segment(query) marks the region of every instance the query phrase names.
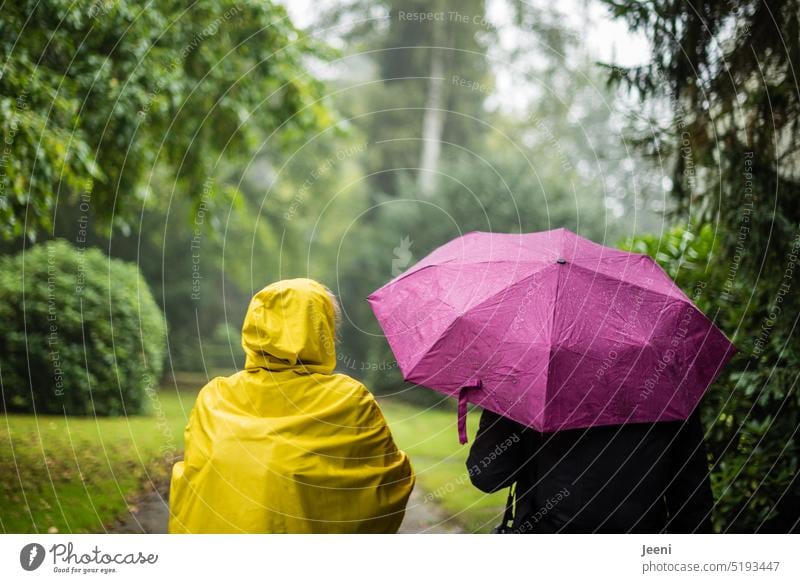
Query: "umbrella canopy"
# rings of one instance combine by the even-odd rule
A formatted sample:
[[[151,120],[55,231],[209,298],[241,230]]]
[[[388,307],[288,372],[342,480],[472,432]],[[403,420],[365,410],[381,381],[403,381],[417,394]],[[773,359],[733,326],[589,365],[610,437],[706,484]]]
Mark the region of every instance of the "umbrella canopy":
[[[469,233],[446,244],[369,296],[369,300],[406,380],[459,398],[459,431],[462,443],[466,441],[464,419],[467,402],[472,402],[542,432],[606,425],[687,419],[714,378],[735,352],[735,347],[650,257],[598,245],[563,228],[531,234]]]

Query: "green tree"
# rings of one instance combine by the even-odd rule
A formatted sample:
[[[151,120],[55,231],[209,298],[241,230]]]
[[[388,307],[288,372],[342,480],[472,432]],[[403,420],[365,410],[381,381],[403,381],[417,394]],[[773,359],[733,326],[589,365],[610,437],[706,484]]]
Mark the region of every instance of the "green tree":
[[[90,209],[91,227],[106,234],[114,227],[128,228],[147,197],[148,172],[157,164],[166,164],[190,195],[198,198],[220,155],[229,160],[247,157],[264,137],[278,131],[268,144],[276,149],[307,129],[328,123],[330,114],[319,101],[320,85],[304,73],[304,57],[325,51],[293,27],[283,7],[263,0],[198,0],[189,4],[175,0],[141,3],[125,0],[24,0],[4,4],[0,30],[0,127],[3,139],[0,163],[0,235],[6,239],[52,231],[56,215],[82,204]]]
[[[385,1],[351,0],[332,7],[318,25],[327,28],[333,21],[338,32],[352,44],[347,57],[355,62],[367,61],[374,70],[355,99],[343,100],[340,107],[344,114],[356,117],[369,142],[376,145],[369,150],[366,170],[375,193],[397,194],[399,182],[407,174],[414,178],[421,193],[431,194],[438,180],[438,174],[444,171],[450,143],[470,148],[481,140],[487,129],[475,121],[482,113],[485,100],[493,85],[490,65],[486,57],[487,51],[496,39],[496,31],[486,19],[486,0]],[[366,13],[380,16],[367,21],[353,16]]]
[[[677,2],[659,0],[643,3],[606,0],[614,16],[624,19],[632,29],[644,31],[652,43],[652,58],[647,65],[631,68],[611,67],[611,80],[631,89],[649,104],[648,131],[641,134],[640,144],[646,151],[669,161],[677,216],[696,226],[712,225],[718,251],[704,269],[708,297],[706,309],[736,341],[741,352],[726,371],[715,394],[721,401],[709,421],[714,443],[718,446],[715,479],[722,498],[718,527],[725,531],[793,531],[800,522],[800,446],[796,434],[800,419],[800,394],[797,390],[800,350],[796,328],[800,314],[798,255],[800,251],[800,177],[797,170],[800,147],[800,103],[795,66],[800,54],[800,3],[796,0],[697,1]]]

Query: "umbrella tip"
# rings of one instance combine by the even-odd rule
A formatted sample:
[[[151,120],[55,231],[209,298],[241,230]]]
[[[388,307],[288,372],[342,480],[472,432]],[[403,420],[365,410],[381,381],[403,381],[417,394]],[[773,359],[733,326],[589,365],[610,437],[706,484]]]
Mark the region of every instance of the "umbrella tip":
[[[560,257],[555,261],[559,264],[565,264],[566,262],[566,261],[563,257]]]

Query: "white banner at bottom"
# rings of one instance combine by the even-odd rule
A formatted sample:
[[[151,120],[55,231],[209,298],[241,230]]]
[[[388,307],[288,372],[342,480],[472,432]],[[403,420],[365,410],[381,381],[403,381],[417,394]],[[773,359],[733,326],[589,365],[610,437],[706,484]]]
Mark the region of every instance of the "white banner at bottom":
[[[165,581],[168,576],[184,582],[235,581],[254,576],[260,581],[391,582],[433,581],[454,582],[489,582],[516,579],[535,581],[638,581],[676,579],[691,581],[800,581],[798,538],[791,535],[329,535],[213,535],[191,536],[149,535],[0,535],[0,578],[1,582],[46,581]]]

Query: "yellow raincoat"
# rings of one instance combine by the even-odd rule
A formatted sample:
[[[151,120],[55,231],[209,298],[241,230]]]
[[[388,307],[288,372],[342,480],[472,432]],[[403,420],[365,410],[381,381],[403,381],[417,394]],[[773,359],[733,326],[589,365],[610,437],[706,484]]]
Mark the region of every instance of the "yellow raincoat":
[[[185,431],[185,459],[174,466],[171,479],[169,532],[173,533],[367,533],[397,532],[415,479],[407,455],[397,448],[383,416],[372,395],[357,380],[333,372],[336,363],[333,302],[322,285],[306,278],[276,282],[260,291],[251,302],[244,322],[242,342],[246,355],[245,370],[226,378],[215,378],[200,391]]]

